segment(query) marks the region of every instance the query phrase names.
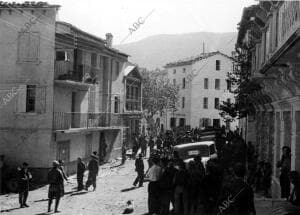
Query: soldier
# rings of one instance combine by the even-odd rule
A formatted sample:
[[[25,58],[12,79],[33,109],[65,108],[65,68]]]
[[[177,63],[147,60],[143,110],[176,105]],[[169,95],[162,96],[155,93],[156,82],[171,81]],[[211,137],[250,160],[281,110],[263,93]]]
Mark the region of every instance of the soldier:
[[[28,197],[29,191],[29,180],[32,179],[32,176],[28,170],[28,163],[24,162],[21,169],[19,170],[18,175],[18,182],[19,198],[20,208],[29,207],[26,203]]]
[[[59,162],[57,161],[53,161],[53,168],[49,171],[48,176],[49,189],[48,196],[49,200],[48,201],[48,212],[52,211],[51,210],[51,205],[54,198],[55,200],[55,213],[59,212],[58,209],[60,198],[63,197],[64,194],[63,189],[63,181],[64,179],[62,174],[60,170],[59,169]]]
[[[88,180],[87,180],[85,189],[88,190],[89,186],[92,185],[93,185],[93,191],[97,190],[96,189],[96,178],[98,174],[99,166],[98,157],[94,154],[92,154],[91,157],[92,158],[89,163],[88,166],[89,173],[88,174]]]

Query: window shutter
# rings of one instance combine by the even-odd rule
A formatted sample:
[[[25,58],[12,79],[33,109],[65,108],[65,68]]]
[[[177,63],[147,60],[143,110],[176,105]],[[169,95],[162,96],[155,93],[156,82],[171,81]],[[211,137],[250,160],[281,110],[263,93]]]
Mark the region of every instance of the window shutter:
[[[27,86],[25,85],[20,85],[18,89],[18,93],[17,106],[17,112],[26,112],[26,106],[27,90]]]
[[[29,35],[31,35],[27,32],[19,32],[18,39],[18,60],[21,61],[25,61],[27,59],[29,46],[30,44],[30,39]]]
[[[36,33],[30,33],[30,45],[28,57],[28,61],[36,61],[38,60],[39,50],[39,35]]]
[[[45,113],[46,111],[46,88],[44,87],[36,87],[36,92],[35,107],[35,111],[38,113]]]

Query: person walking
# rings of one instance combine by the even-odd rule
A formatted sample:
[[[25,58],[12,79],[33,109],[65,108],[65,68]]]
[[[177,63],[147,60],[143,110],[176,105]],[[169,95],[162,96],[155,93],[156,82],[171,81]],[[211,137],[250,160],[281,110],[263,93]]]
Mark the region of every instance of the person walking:
[[[18,182],[19,198],[20,208],[29,207],[26,203],[28,197],[29,191],[29,180],[33,179],[31,174],[28,170],[28,163],[24,162],[21,169],[19,169],[18,174]]]
[[[281,198],[285,198],[288,199],[290,195],[290,186],[289,173],[291,169],[291,149],[287,146],[283,146],[282,149],[283,152],[281,160],[277,162],[277,168],[281,168],[280,180],[281,192]]]
[[[142,156],[142,154],[139,154],[138,157],[135,162],[135,171],[137,172],[137,176],[133,184],[133,186],[136,186],[138,182],[139,183],[139,187],[142,187],[143,186],[144,174],[144,164]]]
[[[88,176],[88,180],[87,180],[85,189],[88,190],[89,186],[92,185],[93,185],[93,191],[97,190],[96,189],[96,178],[98,174],[99,168],[99,166],[98,157],[92,153],[90,162],[88,164],[88,169],[89,171]]]
[[[160,209],[160,205],[159,196],[160,198],[159,182],[161,175],[161,167],[157,164],[159,164],[159,157],[155,156],[154,155],[152,159],[151,157],[152,165],[147,172],[146,176],[149,180],[150,181],[148,185],[148,205],[149,215],[158,214]]]
[[[67,183],[68,181],[68,180],[67,176],[65,172],[64,165],[64,161],[62,160],[58,160],[59,164],[59,167],[58,167],[62,174],[63,178]],[[64,183],[63,182],[62,187],[63,193],[65,193],[64,187]]]
[[[80,157],[77,160],[77,177],[78,189],[76,190],[80,191],[84,188],[83,181],[84,173],[86,169],[86,165],[85,164]]]
[[[49,197],[48,204],[48,212],[52,211],[51,210],[51,206],[52,204],[54,198],[55,200],[55,208],[54,212],[56,213],[59,212],[58,209],[59,203],[64,194],[63,189],[63,181],[64,179],[62,173],[59,168],[59,162],[55,160],[54,162],[53,160],[53,168],[49,171],[48,176],[49,189],[48,194],[48,199]]]

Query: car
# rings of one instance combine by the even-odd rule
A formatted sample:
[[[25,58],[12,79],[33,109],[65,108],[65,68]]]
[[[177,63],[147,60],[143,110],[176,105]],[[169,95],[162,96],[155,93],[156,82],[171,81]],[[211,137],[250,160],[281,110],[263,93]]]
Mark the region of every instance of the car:
[[[187,143],[174,146],[173,151],[178,153],[179,157],[179,158],[183,159],[185,163],[187,163],[192,160],[198,155],[201,155],[203,165],[206,166],[206,164],[209,159],[213,159],[217,158],[217,153],[216,146],[214,141],[200,141],[202,142]]]

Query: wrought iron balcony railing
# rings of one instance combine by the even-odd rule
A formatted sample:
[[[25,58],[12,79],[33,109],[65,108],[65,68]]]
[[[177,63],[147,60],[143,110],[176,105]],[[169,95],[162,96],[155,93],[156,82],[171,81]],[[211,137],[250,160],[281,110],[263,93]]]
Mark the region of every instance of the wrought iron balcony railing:
[[[56,130],[63,130],[79,128],[90,128],[105,127],[122,126],[122,118],[121,114],[109,113],[90,113],[70,112],[54,112],[53,129]]]

